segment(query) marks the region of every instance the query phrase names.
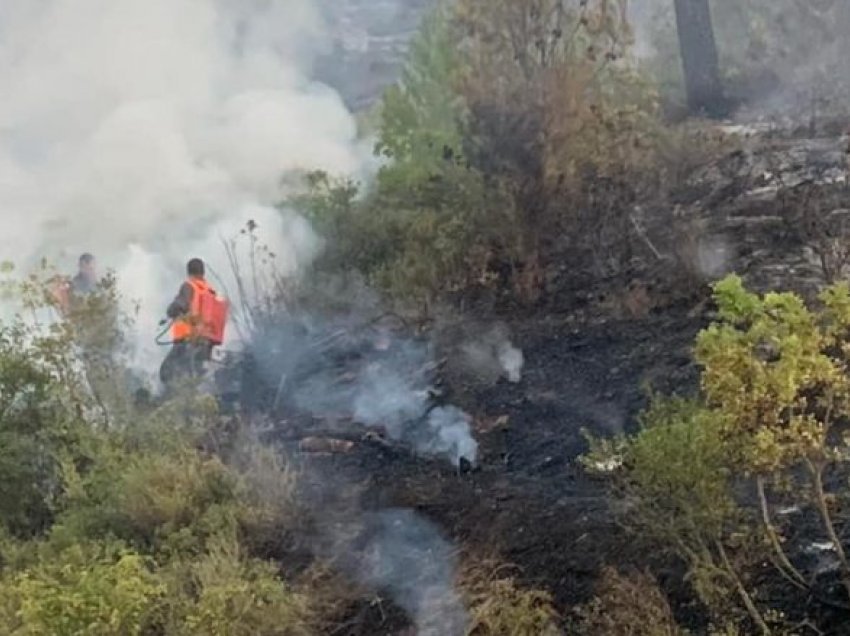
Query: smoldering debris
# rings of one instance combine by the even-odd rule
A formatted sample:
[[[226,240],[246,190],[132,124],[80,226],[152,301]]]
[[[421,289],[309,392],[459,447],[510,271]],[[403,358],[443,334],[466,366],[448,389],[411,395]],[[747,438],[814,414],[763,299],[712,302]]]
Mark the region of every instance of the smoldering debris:
[[[257,344],[248,347],[259,380],[274,393],[274,405],[279,405],[283,411],[309,415],[311,419],[328,423],[324,429],[349,440],[351,430],[365,427],[380,430],[387,439],[405,446],[417,455],[444,458],[457,466],[464,460],[475,464],[478,446],[472,434],[472,418],[456,406],[442,403],[437,374],[439,364],[434,357],[434,349],[427,340],[414,338],[402,327],[392,328],[364,318],[358,320],[348,314],[330,319],[310,315],[267,326],[253,337]]]
[[[389,509],[365,514],[353,524],[341,524],[337,526],[328,546],[341,570],[359,584],[380,593],[387,593],[407,614],[420,636],[459,636],[465,633],[469,618],[463,602],[455,587],[456,558],[451,544],[445,540],[433,524],[409,509]]]
[[[448,342],[457,342],[449,347],[459,351],[460,369],[464,374],[478,379],[486,384],[493,384],[503,377],[514,384],[521,380],[524,363],[523,352],[513,344],[508,327],[501,323],[489,327],[473,324],[464,324],[458,327],[449,328]]]
[[[381,365],[375,364],[368,367],[358,380],[354,390],[353,410],[355,419],[366,424],[383,426],[391,439],[410,443],[417,453],[428,456],[444,456],[457,465],[463,459],[474,462],[477,455],[477,443],[472,436],[471,429],[472,418],[460,409],[453,406],[437,406],[432,403],[432,395],[427,388],[418,387],[391,365]]]
[[[498,349],[498,358],[508,380],[513,383],[519,382],[521,378],[522,370],[524,363],[524,359],[522,351],[511,344],[510,341],[505,340],[500,343]]]

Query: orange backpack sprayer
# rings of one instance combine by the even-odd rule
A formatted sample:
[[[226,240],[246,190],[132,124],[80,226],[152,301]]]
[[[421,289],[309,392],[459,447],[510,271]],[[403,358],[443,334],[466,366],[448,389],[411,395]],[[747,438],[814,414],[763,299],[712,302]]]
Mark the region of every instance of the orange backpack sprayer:
[[[210,289],[208,292],[200,295],[199,304],[199,312],[200,324],[198,330],[198,335],[207,339],[214,345],[222,345],[224,338],[225,329],[229,313],[229,304],[227,300],[220,296]]]
[[[187,281],[192,287],[193,291],[191,307],[189,313],[173,321],[170,327],[172,342],[178,342],[195,339],[204,339],[216,346],[223,344],[225,329],[229,313],[229,304],[227,300],[219,295],[204,280],[191,278]],[[158,337],[157,341],[161,344],[169,344],[161,342]]]

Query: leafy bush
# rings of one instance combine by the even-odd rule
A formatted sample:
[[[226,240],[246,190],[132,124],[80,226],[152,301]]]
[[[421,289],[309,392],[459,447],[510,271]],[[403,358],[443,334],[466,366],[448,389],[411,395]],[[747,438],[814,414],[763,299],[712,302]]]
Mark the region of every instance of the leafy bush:
[[[310,634],[311,615],[306,597],[289,589],[277,577],[277,572],[271,564],[242,557],[236,542],[221,539],[213,543],[208,553],[190,567],[194,591],[192,602],[185,608],[182,624],[173,634],[208,634],[212,636],[304,636]]]
[[[165,587],[154,575],[151,564],[139,554],[114,548],[78,544],[26,570],[5,577],[0,585],[0,620],[4,633],[12,635],[76,636],[87,635],[144,634],[152,613],[165,591]]]
[[[57,552],[48,543],[42,546],[38,558],[24,569],[7,572],[0,580],[0,631],[12,635],[74,636],[159,633],[175,636],[194,634],[226,635],[295,636],[310,634],[311,614],[306,597],[286,587],[270,564],[243,557],[231,534],[224,533],[211,540],[209,551],[192,560],[182,558],[159,566],[151,559],[115,544],[80,543]]]
[[[0,524],[18,536],[30,536],[46,529],[57,509],[61,507],[64,491],[61,464],[65,460],[78,463],[85,462],[88,431],[83,419],[85,404],[82,391],[69,353],[69,342],[60,330],[44,333],[19,323],[9,326],[0,326]]]
[[[205,459],[191,450],[168,457],[148,456],[132,457],[117,490],[117,507],[135,534],[149,540],[161,540],[179,533],[187,538],[194,537],[202,544],[207,534],[216,531],[218,524],[229,515],[227,508],[234,508],[237,501],[238,478],[216,458]]]
[[[373,190],[360,194],[357,184],[319,172],[307,176],[305,192],[290,201],[307,215],[327,240],[327,249],[318,265],[321,270],[336,272],[356,268],[379,288],[428,301],[435,293],[470,284],[483,271],[494,222],[506,219],[504,203],[463,156],[465,105],[455,86],[460,61],[450,17],[443,9],[425,19],[420,32],[411,44],[407,66],[398,85],[388,90],[381,106],[376,154],[387,160],[378,173]]]
[[[452,291],[483,287],[531,301],[541,294],[553,269],[565,268],[579,275],[604,276],[624,268],[632,257],[632,207],[658,198],[663,167],[656,92],[625,55],[632,37],[620,6],[612,0],[524,2],[466,0],[431,14],[412,44],[401,82],[385,93],[375,152],[385,161],[369,191],[360,192],[359,185],[318,172],[308,177],[304,194],[292,202],[310,217],[329,242],[318,268],[340,272],[355,267],[374,283],[398,296],[429,302]]]
[[[699,335],[695,352],[702,371],[702,395],[699,400],[658,399],[644,417],[642,430],[633,437],[595,442],[587,466],[610,466],[614,457],[623,463],[616,482],[630,505],[629,516],[639,527],[678,554],[691,568],[690,580],[699,596],[723,623],[728,622],[731,600],[735,598],[760,632],[769,633],[768,622],[781,622],[768,602],[761,599],[760,587],[789,586],[795,595],[801,590],[829,589],[831,580],[806,564],[801,547],[790,545],[784,531],[785,522],[773,513],[777,503],[799,510],[827,536],[846,595],[850,596],[850,569],[839,529],[847,522],[844,491],[840,484],[848,476],[848,439],[843,433],[850,416],[850,378],[847,373],[847,355],[850,332],[850,288],[842,283],[822,292],[820,311],[808,310],[800,298],[790,293],[770,293],[760,297],[745,290],[740,279],[732,276],[714,285],[720,318]],[[769,578],[763,564],[770,563]]]
[[[651,537],[681,557],[690,567],[690,579],[699,598],[719,616],[730,611],[741,576],[736,558],[749,565],[760,556],[748,534],[744,512],[734,498],[730,483],[733,473],[716,414],[692,400],[658,398],[642,418],[642,430],[634,438],[595,442],[586,460],[589,467],[610,467],[622,462],[626,470],[617,483],[620,496],[629,503],[623,522],[636,532]],[[750,594],[745,592],[744,605],[751,604]]]
[[[53,316],[46,326],[37,322],[0,325],[0,545],[0,632],[7,634],[229,634],[307,635],[315,622],[305,596],[284,584],[275,566],[247,555],[269,550],[274,536],[279,542],[301,521],[295,513],[295,475],[277,455],[249,440],[218,416],[213,402],[190,391],[154,408],[136,412],[124,384],[119,350],[122,337],[113,296],[105,290],[71,306],[63,316]],[[53,299],[40,277],[36,276],[6,290],[37,316],[52,307]],[[85,322],[88,311],[96,313],[110,325]]]
[[[310,519],[305,508],[297,499],[297,486],[298,476],[295,470],[281,459],[275,451],[252,442],[243,444],[239,456],[230,459],[239,475],[239,499],[242,504],[238,511],[238,523],[241,530],[243,546],[253,554],[277,553],[280,546],[291,548],[296,533],[306,531]]]

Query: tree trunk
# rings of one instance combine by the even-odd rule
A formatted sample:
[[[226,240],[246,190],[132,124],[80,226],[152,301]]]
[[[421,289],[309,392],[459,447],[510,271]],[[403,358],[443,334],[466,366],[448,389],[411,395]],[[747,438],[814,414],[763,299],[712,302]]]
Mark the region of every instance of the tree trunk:
[[[837,32],[841,34],[839,50],[839,60],[846,61],[848,56],[850,56],[850,24],[850,2],[843,0],[837,4],[837,11],[836,22],[838,26]]]
[[[675,0],[677,27],[689,109],[692,113],[714,117],[722,117],[728,113],[728,105],[724,97],[720,78],[718,56],[713,29],[709,0]]]

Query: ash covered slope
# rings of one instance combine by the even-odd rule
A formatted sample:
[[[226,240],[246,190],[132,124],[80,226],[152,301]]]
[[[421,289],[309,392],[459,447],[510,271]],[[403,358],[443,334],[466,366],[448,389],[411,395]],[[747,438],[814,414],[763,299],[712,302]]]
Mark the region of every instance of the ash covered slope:
[[[641,316],[612,315],[608,306],[591,308],[557,304],[508,319],[509,330],[526,361],[519,383],[503,377],[477,383],[447,367],[441,379],[457,404],[475,416],[473,425],[480,452],[477,471],[459,475],[450,464],[387,451],[375,445],[355,443],[347,453],[306,458],[324,479],[331,474],[338,483],[357,484],[365,507],[413,508],[439,527],[456,546],[486,546],[522,568],[526,584],[551,590],[565,616],[592,596],[599,571],[605,564],[655,566],[668,575],[667,591],[673,599],[688,597],[680,572],[656,552],[625,534],[616,522],[605,486],[582,470],[576,458],[583,450],[582,427],[603,435],[634,429],[636,416],[646,403],[644,383],[662,393],[687,394],[697,389],[699,376],[691,351],[696,333],[712,319],[711,307],[694,299],[670,304],[667,290],[658,289],[652,310]],[[755,132],[739,147],[704,168],[680,194],[681,215],[698,220],[706,246],[723,245],[724,268],[741,273],[757,289],[794,289],[802,291],[824,284],[808,241],[792,232],[800,206],[784,201],[790,189],[815,187],[817,192],[806,196],[814,214],[836,216],[836,191],[844,192],[843,139],[826,133],[814,139],[773,131]],[[353,634],[393,633],[402,627],[370,614]],[[462,346],[440,348],[439,356],[454,360],[466,349]],[[699,619],[692,607],[683,609],[683,619],[699,628]]]

